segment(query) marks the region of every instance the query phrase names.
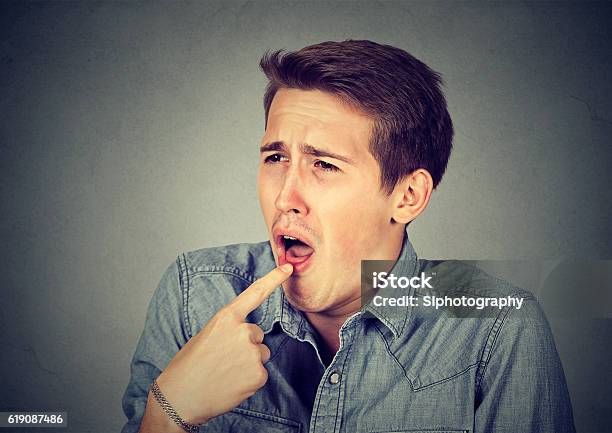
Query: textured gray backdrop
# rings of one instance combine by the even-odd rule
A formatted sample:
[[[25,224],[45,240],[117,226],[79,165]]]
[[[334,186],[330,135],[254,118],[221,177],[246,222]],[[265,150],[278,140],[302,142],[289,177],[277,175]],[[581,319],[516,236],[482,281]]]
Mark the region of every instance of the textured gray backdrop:
[[[143,325],[147,303],[163,271],[179,252],[209,246],[266,239],[256,195],[257,146],[263,126],[261,98],[265,82],[257,63],[265,49],[293,49],[325,40],[366,38],[404,48],[444,75],[451,114],[456,128],[455,149],[446,175],[427,210],[412,227],[412,240],[420,256],[429,258],[514,259],[612,258],[610,177],[612,119],[611,4],[574,2],[416,3],[411,2],[281,3],[265,2],[229,3],[71,3],[1,3],[0,8],[0,183],[2,256],[0,274],[0,410],[68,410],[71,432],[118,432],[125,421],[119,403],[129,375],[129,363]],[[611,320],[552,319],[552,324],[568,378],[578,429],[580,433],[611,431]]]

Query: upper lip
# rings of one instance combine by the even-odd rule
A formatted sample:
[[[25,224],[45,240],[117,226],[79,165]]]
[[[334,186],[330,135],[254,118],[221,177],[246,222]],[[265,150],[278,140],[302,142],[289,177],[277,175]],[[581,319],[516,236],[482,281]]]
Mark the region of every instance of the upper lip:
[[[299,230],[288,228],[275,228],[272,233],[275,242],[277,246],[284,249],[285,245],[284,241],[282,239],[283,236],[289,236],[297,239],[306,244],[312,248],[313,242],[308,236]]]

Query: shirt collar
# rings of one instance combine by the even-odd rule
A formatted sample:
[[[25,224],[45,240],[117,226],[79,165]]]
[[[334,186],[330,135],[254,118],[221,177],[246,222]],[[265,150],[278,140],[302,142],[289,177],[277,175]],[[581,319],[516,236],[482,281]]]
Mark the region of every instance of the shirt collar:
[[[269,296],[264,304],[264,312],[258,324],[267,335],[273,328],[275,323],[278,323],[284,332],[292,337],[300,339],[304,338],[305,330],[307,323],[305,318],[301,311],[295,309],[288,301],[283,291],[282,287],[279,287]]]
[[[288,301],[281,287],[274,291],[263,304],[264,310],[258,324],[266,334],[271,331],[275,323],[279,323],[283,331],[287,334],[300,339],[304,338],[306,328],[310,328],[303,314],[292,306]],[[375,306],[372,301],[362,307],[362,311],[370,313],[391,330],[395,337],[401,336],[411,316],[412,307],[402,307],[386,308]],[[406,227],[400,254],[390,273],[399,276],[413,277],[416,273],[418,257],[408,237],[408,231]],[[406,295],[414,295],[415,288],[408,288]]]
[[[406,325],[409,321],[412,313],[413,307],[384,307],[374,305],[372,300],[362,308],[363,310],[372,314],[388,328],[391,330],[395,337],[401,336],[405,329]],[[418,267],[418,257],[408,237],[407,227],[404,235],[402,247],[398,258],[389,273],[399,277],[401,276],[410,278],[416,275]],[[377,294],[383,295],[387,294],[393,297],[397,297],[397,289],[381,289]],[[410,296],[414,296],[415,290],[411,285],[406,291],[405,295]]]

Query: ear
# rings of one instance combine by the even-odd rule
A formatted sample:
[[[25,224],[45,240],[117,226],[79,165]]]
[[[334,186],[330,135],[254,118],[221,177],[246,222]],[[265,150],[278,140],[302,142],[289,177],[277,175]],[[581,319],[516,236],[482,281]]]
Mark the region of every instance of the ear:
[[[416,218],[427,207],[433,188],[433,180],[431,174],[426,170],[421,168],[416,170],[407,176],[396,185],[393,193],[393,205],[391,221],[403,224],[407,224]]]

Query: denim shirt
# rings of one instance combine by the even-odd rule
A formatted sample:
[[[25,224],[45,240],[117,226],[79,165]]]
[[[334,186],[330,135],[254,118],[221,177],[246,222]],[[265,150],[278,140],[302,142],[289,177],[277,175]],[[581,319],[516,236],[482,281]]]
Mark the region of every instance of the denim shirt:
[[[371,302],[345,321],[339,332],[340,348],[327,367],[322,361],[320,339],[303,314],[291,306],[279,288],[247,319],[259,325],[265,333],[264,342],[271,350],[271,358],[265,365],[269,374],[267,384],[233,410],[214,418],[200,427],[200,432],[348,433],[375,432],[544,432],[551,433],[574,432],[572,410],[562,367],[547,320],[533,295],[474,268],[460,270],[476,286],[495,296],[520,295],[525,299],[521,309],[505,307],[488,317],[453,317],[440,310],[422,307],[391,308],[377,307]],[[144,414],[149,386],[186,342],[203,328],[215,313],[239,293],[276,266],[269,242],[203,249],[183,254],[167,269],[149,304],[145,325],[131,363],[131,377],[122,401],[127,420],[121,433],[137,432]],[[418,259],[406,234],[399,259],[391,272],[411,276],[433,267],[443,270],[446,262]]]

